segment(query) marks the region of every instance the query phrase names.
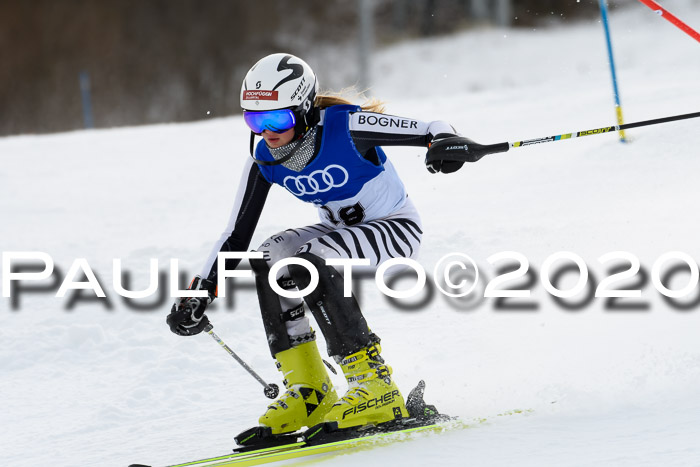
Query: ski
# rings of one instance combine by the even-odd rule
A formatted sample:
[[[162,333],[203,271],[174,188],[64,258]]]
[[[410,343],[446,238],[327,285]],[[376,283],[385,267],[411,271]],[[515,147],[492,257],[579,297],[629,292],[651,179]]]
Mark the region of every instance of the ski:
[[[415,434],[421,432],[439,433],[448,429],[467,426],[455,420],[448,422],[441,422],[421,425],[409,428],[381,431],[357,437],[352,436],[336,441],[323,441],[318,444],[308,443],[298,447],[278,450],[273,452],[257,455],[247,458],[232,459],[218,463],[209,464],[210,467],[226,467],[235,466],[240,467],[258,465],[281,461],[304,458],[310,456],[343,452],[348,450],[361,451],[372,449],[387,445],[412,439]]]
[[[406,407],[409,413],[409,418],[396,419],[374,426],[340,429],[335,422],[322,423],[301,432],[273,436],[269,428],[257,426],[244,431],[234,438],[238,444],[233,453],[205,459],[173,465],[168,467],[217,467],[257,465],[350,449],[362,450],[410,439],[415,432],[440,432],[453,428],[463,428],[468,425],[452,417],[439,413],[434,406],[425,404],[423,397],[425,383],[421,380],[410,393],[406,401]],[[128,467],[151,467],[143,464],[132,464]]]
[[[192,466],[199,467],[215,465],[220,465],[221,462],[251,459],[257,456],[263,455],[267,455],[275,453],[298,448],[306,444],[302,441],[282,445],[262,447],[255,449],[246,449],[241,451],[237,451],[232,454],[226,454],[214,457],[167,466],[170,467],[187,467]],[[128,467],[151,467],[150,465],[140,464],[132,464]]]
[[[411,441],[419,433],[440,433],[445,431],[471,428],[495,418],[532,413],[531,409],[516,409],[496,414],[496,416],[475,418],[468,422],[442,415],[437,419],[430,421],[409,418],[403,420],[403,430],[397,422],[391,422],[362,430],[334,430],[326,424],[319,425],[303,433],[297,433],[299,441],[273,446],[238,446],[233,453],[169,466],[167,467],[216,467],[260,465],[285,460],[302,459],[307,456],[320,455],[333,456],[336,452],[340,454],[353,450],[363,451],[398,442]],[[143,464],[132,464],[128,467],[151,467]],[[314,438],[304,442],[303,436]],[[322,427],[321,431],[312,436],[311,435]]]
[[[404,428],[397,424],[390,427],[376,427],[364,430],[363,434],[358,435],[356,430],[334,432],[333,427],[322,424],[308,430],[302,437],[314,434],[321,439],[311,439],[283,445],[243,451],[221,456],[173,465],[168,467],[225,467],[236,466],[240,467],[258,465],[322,454],[327,454],[349,450],[362,451],[398,442],[411,440],[416,433],[437,433],[456,428],[464,428],[468,425],[458,420],[438,421],[427,423],[421,423],[413,419],[405,419]],[[133,464],[128,467],[150,467],[142,464]]]

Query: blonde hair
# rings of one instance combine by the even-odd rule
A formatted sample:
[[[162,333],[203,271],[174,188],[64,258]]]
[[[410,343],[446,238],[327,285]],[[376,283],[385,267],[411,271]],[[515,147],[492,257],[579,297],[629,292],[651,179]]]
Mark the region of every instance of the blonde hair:
[[[363,93],[358,91],[353,88],[347,88],[337,92],[329,92],[321,93],[316,96],[314,104],[317,108],[324,109],[336,105],[353,105],[353,102],[348,97],[359,98],[365,97]],[[360,107],[364,111],[379,113],[384,113],[385,109],[385,103],[377,98],[371,98],[366,100]]]

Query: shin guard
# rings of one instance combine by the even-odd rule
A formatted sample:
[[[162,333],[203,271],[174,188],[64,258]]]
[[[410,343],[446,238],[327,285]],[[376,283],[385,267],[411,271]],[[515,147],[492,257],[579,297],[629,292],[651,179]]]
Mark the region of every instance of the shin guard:
[[[356,352],[377,340],[376,336],[370,333],[368,326],[354,297],[343,297],[343,277],[334,268],[327,266],[322,258],[310,253],[300,253],[295,256],[308,261],[317,269],[319,276],[319,283],[315,290],[304,298],[325,338],[329,355],[343,357]],[[300,290],[306,288],[311,282],[310,272],[303,266],[293,264],[288,266],[291,275]]]
[[[273,357],[278,353],[291,348],[291,343],[287,331],[278,295],[272,289],[268,280],[268,274],[270,270],[268,263],[262,259],[250,259],[251,267],[255,275],[256,288],[264,327],[267,337],[268,344]]]

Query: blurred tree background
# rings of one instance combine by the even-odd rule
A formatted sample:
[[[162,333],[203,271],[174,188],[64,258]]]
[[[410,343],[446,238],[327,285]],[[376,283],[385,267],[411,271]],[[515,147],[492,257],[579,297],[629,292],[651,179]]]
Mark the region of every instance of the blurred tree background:
[[[358,54],[357,47],[360,0],[305,0],[281,2],[270,0],[0,0],[0,135],[64,131],[80,128],[84,125],[79,76],[82,71],[90,78],[91,101],[95,127],[101,127],[195,120],[237,113],[240,84],[247,69],[259,58],[269,53],[287,51],[303,57],[324,77],[324,66],[344,79],[321,83],[324,88],[354,84],[358,78]],[[584,17],[595,17],[598,13],[598,0],[368,0],[373,10],[374,42],[378,46],[406,38],[446,34],[471,27],[489,25],[528,27]]]

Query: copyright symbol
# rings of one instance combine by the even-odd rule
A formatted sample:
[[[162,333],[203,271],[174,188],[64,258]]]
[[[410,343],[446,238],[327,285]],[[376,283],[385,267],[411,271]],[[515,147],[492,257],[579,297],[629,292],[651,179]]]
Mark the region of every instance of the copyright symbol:
[[[474,289],[478,283],[479,275],[478,267],[472,258],[467,255],[459,253],[451,253],[442,257],[437,263],[433,271],[433,275],[436,285],[441,292],[446,295],[453,298],[464,297],[470,294]],[[449,292],[443,288],[443,284],[448,288],[456,292]]]

